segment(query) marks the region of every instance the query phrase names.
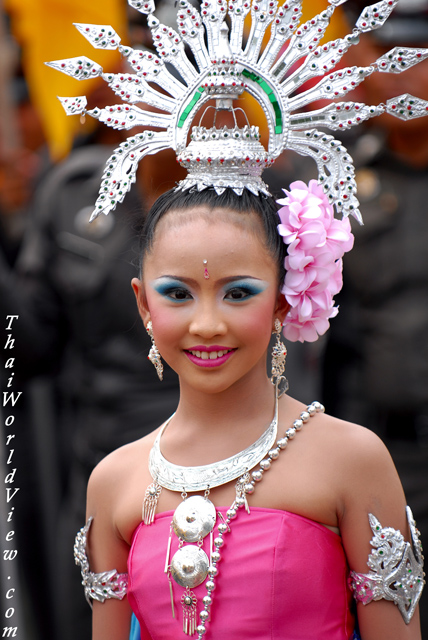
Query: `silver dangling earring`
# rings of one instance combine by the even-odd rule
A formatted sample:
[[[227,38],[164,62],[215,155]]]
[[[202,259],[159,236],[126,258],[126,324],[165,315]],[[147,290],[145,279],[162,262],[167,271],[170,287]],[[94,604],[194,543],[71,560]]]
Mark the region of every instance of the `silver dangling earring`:
[[[279,319],[275,319],[274,332],[276,335],[276,342],[272,349],[271,362],[271,382],[276,388],[277,398],[281,397],[289,388],[288,380],[282,375],[284,371],[287,352],[286,348],[280,337],[282,330],[282,324]]]
[[[152,345],[149,353],[148,358],[155,367],[158,376],[161,381],[163,380],[163,365],[160,353],[155,343],[153,332],[152,323],[150,320],[146,326],[146,330],[152,341]]]

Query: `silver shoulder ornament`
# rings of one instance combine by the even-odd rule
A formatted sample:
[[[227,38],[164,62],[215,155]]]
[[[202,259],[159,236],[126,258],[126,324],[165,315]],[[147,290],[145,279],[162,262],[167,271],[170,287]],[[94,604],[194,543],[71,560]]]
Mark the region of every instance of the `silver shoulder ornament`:
[[[352,571],[349,578],[349,585],[357,601],[367,604],[375,600],[385,599],[393,602],[397,605],[406,624],[410,622],[422,593],[425,582],[424,577],[422,547],[411,509],[406,506],[406,513],[409,524],[413,546],[405,541],[401,532],[390,527],[383,527],[373,514],[369,514],[369,522],[374,535],[370,543],[373,548],[368,559],[369,573],[363,574]]]
[[[94,518],[90,517],[86,525],[80,530],[76,536],[74,547],[74,553],[75,563],[80,566],[85,595],[87,601],[92,608],[91,600],[96,600],[102,603],[107,599],[113,598],[122,600],[127,593],[128,579],[128,573],[119,574],[116,569],[98,573],[90,572],[89,563],[86,553],[87,534]]]

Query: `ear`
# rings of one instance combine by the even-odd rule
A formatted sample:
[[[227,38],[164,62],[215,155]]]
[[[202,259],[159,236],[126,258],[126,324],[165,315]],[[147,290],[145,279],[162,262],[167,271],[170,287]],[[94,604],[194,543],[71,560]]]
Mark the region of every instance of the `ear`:
[[[145,327],[146,327],[151,317],[146,298],[143,282],[137,278],[133,278],[131,283],[136,299],[138,310]]]
[[[274,321],[277,317],[284,325],[285,318],[291,307],[287,301],[283,293],[279,291],[276,305],[274,313]]]

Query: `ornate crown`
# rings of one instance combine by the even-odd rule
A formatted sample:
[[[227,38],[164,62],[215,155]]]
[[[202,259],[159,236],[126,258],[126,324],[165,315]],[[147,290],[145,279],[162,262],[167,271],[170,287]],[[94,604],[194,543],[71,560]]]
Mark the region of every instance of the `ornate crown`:
[[[83,56],[46,64],[80,80],[101,76],[124,103],[86,111],[86,97],[59,98],[67,114],[88,114],[111,127],[119,129],[146,128],[122,143],[108,160],[92,218],[112,210],[122,201],[134,181],[139,159],[169,147],[175,150],[179,161],[188,171],[188,177],[179,184],[180,189],[214,187],[219,194],[228,186],[240,195],[245,187],[255,193],[269,193],[260,175],[286,148],[313,158],[318,165],[319,181],[331,204],[345,216],[351,214],[361,222],[352,159],[344,146],[331,135],[318,130],[313,126],[335,130],[347,129],[384,112],[405,120],[428,114],[428,103],[407,93],[375,106],[352,102],[333,102],[349,92],[375,71],[399,73],[428,57],[428,49],[396,47],[367,67],[349,67],[333,71],[349,47],[358,43],[360,34],[377,29],[385,23],[398,0],[383,0],[363,9],[350,35],[319,45],[335,9],[346,0],[330,0],[327,9],[301,25],[301,0],[202,0],[199,12],[186,0],[178,0],[177,30],[163,24],[154,16],[155,0],[128,0],[130,5],[146,16],[157,53],[121,45],[119,37],[111,26],[76,24],[77,28],[95,48],[118,49],[135,73],[105,73],[98,64]],[[269,137],[268,150],[260,144],[258,129],[249,125],[218,128],[193,127],[190,144],[186,144],[194,116],[206,102],[215,98],[217,110],[233,110],[233,102],[246,90],[261,104],[267,120]],[[251,12],[251,29],[244,44],[244,21]],[[311,102],[329,100],[327,106],[310,111]],[[315,78],[321,79],[299,93],[299,87]],[[144,103],[160,112],[142,109],[136,103]],[[271,39],[262,47],[268,27]],[[150,127],[162,129],[151,132]]]

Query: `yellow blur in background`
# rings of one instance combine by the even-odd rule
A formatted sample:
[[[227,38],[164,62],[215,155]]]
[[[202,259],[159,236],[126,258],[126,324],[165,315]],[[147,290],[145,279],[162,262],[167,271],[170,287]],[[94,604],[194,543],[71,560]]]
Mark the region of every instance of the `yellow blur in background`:
[[[72,24],[76,22],[112,25],[126,45],[126,3],[122,0],[51,0],[4,0],[4,8],[11,17],[13,34],[22,49],[24,71],[32,102],[39,112],[53,160],[58,160],[65,156],[71,148],[75,134],[81,127],[79,117],[67,117],[57,97],[83,95],[91,91],[102,79],[94,79],[89,83],[79,82],[74,79],[45,66],[44,62],[60,59],[85,55],[99,63],[106,70],[117,64],[120,54],[116,51],[95,50]]]

